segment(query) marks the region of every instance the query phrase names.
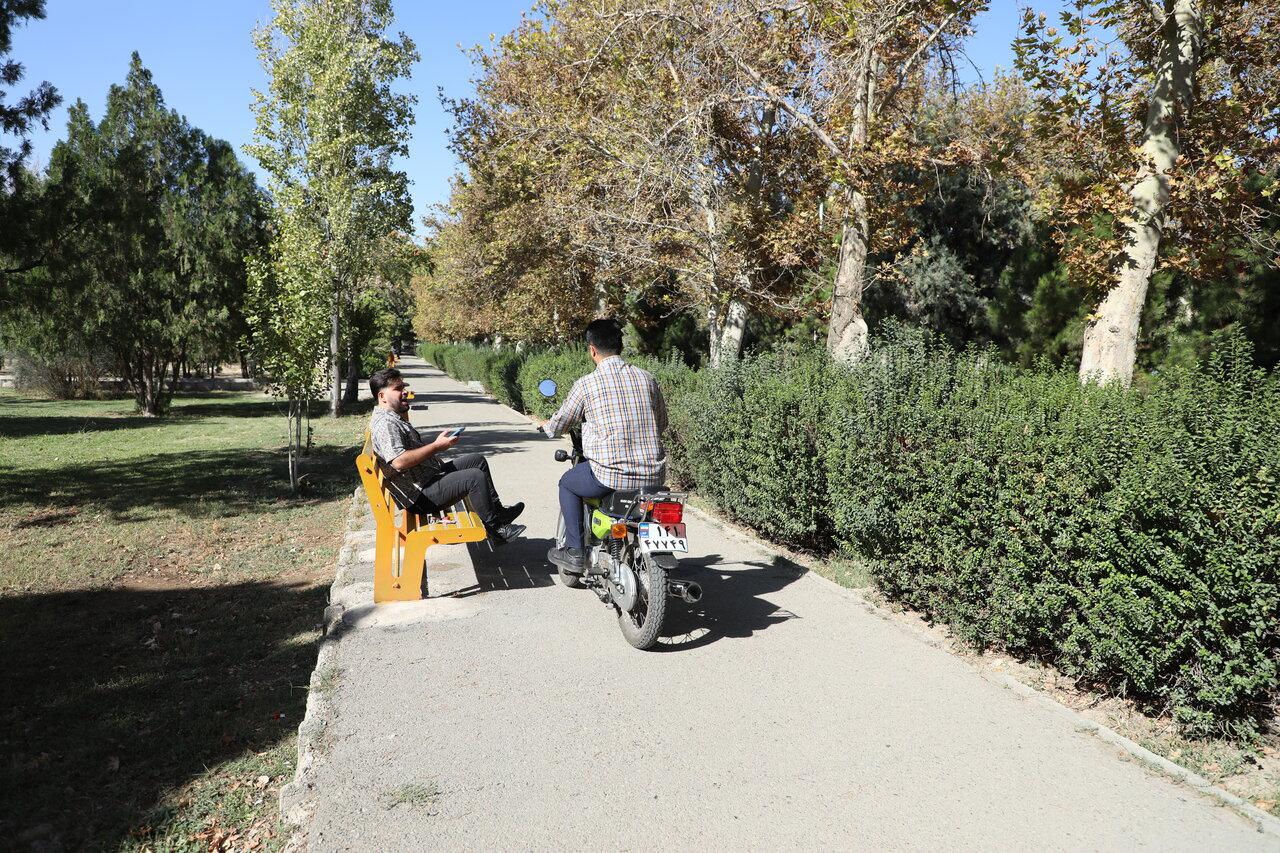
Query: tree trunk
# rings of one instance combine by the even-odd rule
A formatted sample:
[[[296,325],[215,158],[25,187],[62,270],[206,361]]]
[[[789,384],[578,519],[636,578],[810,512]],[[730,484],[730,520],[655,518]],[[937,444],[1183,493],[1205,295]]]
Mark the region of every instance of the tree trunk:
[[[831,314],[828,331],[827,348],[834,358],[845,363],[853,363],[864,357],[869,345],[868,327],[862,314],[861,301],[864,286],[868,248],[866,200],[860,192],[850,191],[848,209],[842,228],[839,260],[834,285]]]
[[[291,396],[288,402],[288,432],[289,436],[288,457],[288,474],[291,491],[296,494],[299,488],[299,453],[301,433],[301,424],[300,409],[298,400]]]
[[[329,345],[330,369],[330,413],[332,417],[338,417],[341,413],[341,377],[339,360],[340,346],[340,310],[338,297],[335,293],[331,315],[331,331]]]
[[[608,316],[608,293],[602,278],[595,281],[596,311],[596,317],[604,317]]]
[[[1189,116],[1202,46],[1202,21],[1197,0],[1165,0],[1166,22],[1161,31],[1162,44],[1146,121],[1142,151],[1147,161],[1141,167],[1131,194],[1133,214],[1124,224],[1126,235],[1116,279],[1085,331],[1079,376],[1082,382],[1106,383],[1116,380],[1127,386],[1132,381],[1141,314],[1158,255],[1169,194],[1169,173],[1179,154],[1177,126]]]
[[[733,297],[724,308],[713,306],[708,309],[709,341],[709,358],[711,367],[718,367],[741,356],[742,345],[749,313],[747,305],[739,299]]]
[[[344,407],[354,405],[358,400],[360,380],[360,366],[355,356],[349,356],[347,361],[346,382],[341,402]]]
[[[846,192],[846,204],[842,224],[839,259],[833,290],[831,313],[828,327],[827,348],[834,358],[845,363],[853,363],[864,357],[868,349],[868,328],[862,314],[861,301],[864,289],[869,241],[869,223],[866,198],[861,191],[850,185]],[[874,79],[870,70],[876,59],[869,53],[859,63],[854,89],[854,116],[849,141],[849,152],[854,155],[867,143],[874,93]]]
[[[171,368],[175,373],[178,367],[177,362],[170,363],[165,359],[145,353],[138,353],[131,359],[122,362],[126,379],[133,392],[138,410],[145,417],[155,417],[164,414],[167,409],[172,389],[169,379]]]

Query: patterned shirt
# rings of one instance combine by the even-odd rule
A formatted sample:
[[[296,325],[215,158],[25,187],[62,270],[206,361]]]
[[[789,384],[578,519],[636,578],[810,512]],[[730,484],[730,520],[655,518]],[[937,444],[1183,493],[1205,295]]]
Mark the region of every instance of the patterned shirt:
[[[397,470],[390,463],[404,452],[424,446],[428,443],[410,423],[388,409],[375,408],[370,423],[370,434],[373,451],[382,462],[385,484],[398,505],[403,509],[412,505],[422,493],[423,486],[427,485],[439,475],[442,462],[438,455],[433,455],[416,466],[402,471]]]
[[[583,449],[593,473],[601,484],[612,489],[635,489],[659,485],[665,481],[666,457],[660,434],[667,428],[666,403],[653,375],[615,355],[603,359],[594,371],[576,381],[558,412],[544,426],[545,434],[554,437],[578,422],[583,423]]]

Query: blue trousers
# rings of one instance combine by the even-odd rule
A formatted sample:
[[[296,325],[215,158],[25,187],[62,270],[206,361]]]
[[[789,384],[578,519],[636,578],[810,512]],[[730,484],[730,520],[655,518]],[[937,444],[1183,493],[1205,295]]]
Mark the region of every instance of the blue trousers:
[[[589,462],[584,461],[574,466],[562,476],[559,482],[559,500],[566,527],[566,548],[582,548],[584,544],[582,535],[583,513],[584,508],[583,499],[601,497],[613,490],[600,483],[591,470]]]

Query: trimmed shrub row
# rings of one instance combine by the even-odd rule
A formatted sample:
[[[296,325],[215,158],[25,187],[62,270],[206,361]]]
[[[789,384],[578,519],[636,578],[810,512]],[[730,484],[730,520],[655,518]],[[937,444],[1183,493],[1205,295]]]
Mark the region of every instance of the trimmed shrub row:
[[[422,343],[418,345],[420,356],[450,375],[463,381],[479,381],[492,394],[503,403],[520,411],[526,408],[517,376],[519,369],[525,358],[525,353],[511,349],[497,350],[490,348],[464,344],[444,344]]]
[[[1222,337],[1206,364],[1155,377],[1140,389],[1082,387],[1070,371],[1015,369],[980,351],[959,354],[914,334],[894,331],[855,367],[832,364],[822,351],[780,351],[746,359],[714,371],[639,361],[662,382],[672,417],[667,439],[674,480],[714,501],[725,513],[786,544],[823,553],[840,549],[864,559],[884,594],[949,625],[956,635],[978,648],[995,647],[1050,662],[1091,685],[1135,699],[1154,713],[1170,713],[1190,734],[1248,736],[1269,716],[1280,682],[1280,381],[1252,367],[1247,344],[1239,337]],[[549,375],[565,388],[592,367],[584,351],[530,353],[514,371],[518,398],[540,417],[551,413],[535,386]],[[463,354],[424,347],[424,356],[457,376],[488,382],[480,349]]]

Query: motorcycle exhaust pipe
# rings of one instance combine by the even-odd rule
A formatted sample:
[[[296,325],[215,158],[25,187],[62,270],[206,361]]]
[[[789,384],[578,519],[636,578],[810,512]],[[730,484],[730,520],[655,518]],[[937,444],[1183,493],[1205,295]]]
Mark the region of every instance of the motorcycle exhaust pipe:
[[[688,604],[695,604],[701,600],[703,594],[700,584],[690,581],[670,581],[668,584],[668,590],[669,594],[679,597]]]

